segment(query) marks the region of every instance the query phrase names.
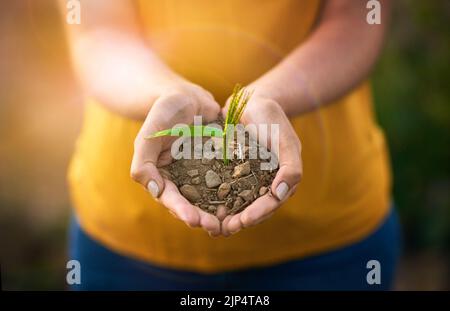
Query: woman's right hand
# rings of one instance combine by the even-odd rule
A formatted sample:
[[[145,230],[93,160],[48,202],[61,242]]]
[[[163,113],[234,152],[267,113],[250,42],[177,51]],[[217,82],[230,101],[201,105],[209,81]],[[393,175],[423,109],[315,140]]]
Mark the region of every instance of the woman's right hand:
[[[201,115],[206,123],[216,119],[220,111],[220,107],[209,92],[200,87],[184,80],[171,83],[167,86],[153,104],[134,142],[134,152],[131,167],[131,177],[146,188],[154,198],[168,208],[171,213],[191,227],[201,227],[214,236],[220,233],[220,223],[217,217],[205,212],[193,205],[181,195],[176,186],[172,181],[162,177],[157,168],[170,163],[172,159],[170,151],[174,138],[170,136],[146,139],[151,133],[170,128],[179,123],[192,124],[195,115]]]

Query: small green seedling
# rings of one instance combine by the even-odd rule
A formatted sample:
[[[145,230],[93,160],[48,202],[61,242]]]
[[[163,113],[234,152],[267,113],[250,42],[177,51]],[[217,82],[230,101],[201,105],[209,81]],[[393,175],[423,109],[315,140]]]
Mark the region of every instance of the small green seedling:
[[[221,137],[223,141],[224,164],[228,165],[229,159],[227,149],[227,134],[231,135],[234,134],[235,127],[238,123],[252,94],[239,84],[234,87],[225,121],[224,128],[223,130],[214,127],[201,125],[199,126],[189,126],[189,131],[183,130],[186,127],[176,127],[156,132],[146,137],[148,139],[165,136],[174,136],[197,137]],[[232,126],[233,132],[228,133],[230,125]]]

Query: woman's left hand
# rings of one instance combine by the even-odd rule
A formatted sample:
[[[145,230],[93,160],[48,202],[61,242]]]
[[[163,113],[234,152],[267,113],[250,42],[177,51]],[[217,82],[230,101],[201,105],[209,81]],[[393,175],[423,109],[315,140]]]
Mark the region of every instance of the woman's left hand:
[[[271,186],[271,192],[260,197],[240,213],[227,216],[222,222],[221,231],[224,236],[228,236],[248,227],[258,224],[270,217],[282,203],[294,193],[301,178],[302,174],[301,143],[282,107],[275,101],[269,98],[263,97],[253,96],[248,103],[241,120],[244,125],[253,124],[257,126],[261,124],[265,124],[269,126],[273,124],[279,124],[279,135],[278,142],[269,136],[268,141],[269,147],[275,143],[279,143],[278,154],[279,169]],[[222,109],[225,117],[228,105]]]

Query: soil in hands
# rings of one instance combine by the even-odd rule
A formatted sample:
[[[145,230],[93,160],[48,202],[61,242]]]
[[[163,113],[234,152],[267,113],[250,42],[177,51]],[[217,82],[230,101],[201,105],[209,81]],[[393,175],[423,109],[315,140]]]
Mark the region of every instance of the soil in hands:
[[[232,144],[234,157],[225,165],[223,159],[210,159],[210,157],[202,157],[202,159],[183,159],[177,160],[166,166],[160,168],[160,173],[166,178],[175,183],[182,195],[194,205],[212,214],[216,214],[219,206],[225,206],[226,214],[231,215],[242,211],[254,201],[261,196],[266,195],[271,195],[270,187],[278,169],[268,170],[261,170],[261,163],[270,161],[259,159],[259,151],[256,150],[258,158],[254,159],[249,159],[249,155],[252,150],[249,148],[254,148],[256,144],[249,144],[248,134],[244,147],[239,147],[236,143]],[[212,138],[215,142],[213,146],[221,149],[222,139],[216,138]],[[202,138],[203,144],[211,138]],[[193,150],[200,147],[194,145]],[[260,148],[257,144],[256,148]]]

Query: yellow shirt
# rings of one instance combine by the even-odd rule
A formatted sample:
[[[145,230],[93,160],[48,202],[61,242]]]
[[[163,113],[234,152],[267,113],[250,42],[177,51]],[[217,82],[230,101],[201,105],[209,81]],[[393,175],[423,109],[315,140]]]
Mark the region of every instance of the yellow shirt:
[[[185,224],[171,216],[165,208],[154,201],[144,189],[130,179],[129,173],[133,150],[133,141],[141,124],[112,113],[93,100],[86,103],[84,123],[69,170],[69,180],[76,213],[83,228],[94,238],[117,252],[164,266],[207,272],[221,271],[252,266],[261,266],[320,253],[340,247],[362,239],[374,231],[388,213],[390,196],[390,173],[384,137],[374,121],[370,84],[365,82],[343,98],[319,110],[291,120],[303,144],[304,177],[296,193],[267,221],[228,238],[213,239],[200,229],[190,229]],[[211,91],[222,104],[236,82],[249,83],[271,68],[307,37],[316,21],[320,8],[320,1],[275,0],[151,0],[139,2],[140,16],[154,51],[178,73]]]

